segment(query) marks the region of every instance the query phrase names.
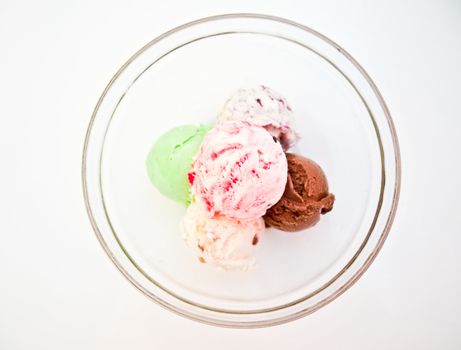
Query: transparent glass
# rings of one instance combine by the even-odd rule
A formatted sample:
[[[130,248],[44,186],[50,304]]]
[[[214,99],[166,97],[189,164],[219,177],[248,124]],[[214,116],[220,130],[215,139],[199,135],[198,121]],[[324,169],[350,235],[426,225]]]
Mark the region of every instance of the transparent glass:
[[[312,29],[285,19],[255,14],[232,14],[205,18],[178,27],[154,39],[132,56],[115,75],[102,94],[93,113],[85,140],[82,171],[85,202],[93,228],[104,249],[120,271],[145,295],[175,313],[210,324],[233,327],[259,327],[280,324],[309,314],[338,297],[358,279],[372,262],[388,235],[397,206],[400,182],[400,162],[397,138],[389,112],[376,86],[361,66],[340,46]],[[248,272],[223,272],[200,263],[181,238],[179,222],[186,208],[163,197],[151,186],[146,174],[145,161],[149,149],[157,137],[170,128],[183,124],[212,122],[228,96],[238,88],[257,84],[267,85],[286,97],[295,113],[298,133],[303,137],[293,151],[313,159],[324,168],[336,200],[334,210],[323,217],[319,224],[306,232],[288,233],[268,229],[256,252],[257,266]]]

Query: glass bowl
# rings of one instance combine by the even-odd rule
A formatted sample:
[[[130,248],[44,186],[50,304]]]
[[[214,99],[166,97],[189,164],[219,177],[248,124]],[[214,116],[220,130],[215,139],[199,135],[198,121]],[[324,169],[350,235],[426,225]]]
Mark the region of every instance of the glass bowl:
[[[282,18],[253,14],[229,14],[200,19],[180,26],[157,37],[134,54],[117,72],[102,93],[90,121],[84,146],[82,171],[84,196],[88,213],[96,235],[107,254],[128,280],[149,298],[177,314],[213,325],[244,328],[276,325],[308,315],[335,299],[351,286],[372,263],[388,235],[396,210],[400,184],[400,162],[397,138],[389,112],[376,86],[362,67],[341,47],[323,35],[303,25]],[[212,123],[225,101],[236,89],[259,84],[269,86],[286,97],[295,113],[297,130],[302,138],[292,151],[313,159],[323,167],[336,200],[333,211],[322,218],[319,224],[304,232],[286,233],[270,229],[263,236],[256,253],[257,265],[248,272],[220,271],[200,262],[181,238],[179,222],[185,211],[184,207],[161,196],[150,183],[146,173],[145,160],[151,146],[158,136],[170,128],[184,124]]]

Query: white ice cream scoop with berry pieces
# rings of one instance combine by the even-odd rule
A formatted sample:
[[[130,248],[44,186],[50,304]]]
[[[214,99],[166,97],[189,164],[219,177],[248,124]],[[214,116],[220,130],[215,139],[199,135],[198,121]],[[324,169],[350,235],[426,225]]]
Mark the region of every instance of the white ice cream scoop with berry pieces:
[[[273,90],[263,85],[247,89],[239,89],[228,99],[218,117],[218,123],[230,120],[246,121],[258,126],[264,127],[268,132],[280,142],[285,151],[292,147],[297,141],[300,138],[294,130],[294,119],[292,110],[285,98]]]

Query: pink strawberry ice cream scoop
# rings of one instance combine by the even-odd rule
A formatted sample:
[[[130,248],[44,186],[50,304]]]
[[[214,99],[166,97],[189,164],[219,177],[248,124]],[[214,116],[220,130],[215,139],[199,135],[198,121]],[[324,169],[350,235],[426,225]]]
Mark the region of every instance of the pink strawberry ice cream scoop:
[[[284,192],[287,179],[287,160],[280,143],[263,128],[246,122],[238,121],[227,121],[217,125],[207,133],[199,150],[189,176],[189,180],[192,186],[192,193],[196,200],[203,203],[210,217],[216,214],[222,214],[234,219],[245,220],[253,220],[264,215],[269,208],[278,202]]]
[[[265,128],[273,136],[279,140],[284,150],[288,149],[296,143],[299,137],[294,130],[294,120],[293,113],[285,98],[266,86],[260,86],[249,89],[240,89],[233,95],[227,101],[218,117],[218,122],[229,120],[234,120],[247,121],[251,123]]]

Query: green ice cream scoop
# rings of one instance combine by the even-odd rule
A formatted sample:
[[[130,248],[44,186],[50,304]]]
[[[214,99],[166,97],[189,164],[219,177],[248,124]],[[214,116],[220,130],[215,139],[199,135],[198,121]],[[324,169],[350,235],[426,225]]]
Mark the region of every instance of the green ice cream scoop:
[[[190,188],[187,175],[191,168],[193,158],[197,152],[204,136],[211,127],[207,125],[184,125],[172,129],[160,136],[153,146],[148,155],[146,164],[148,175],[152,183],[162,194],[171,199],[189,205],[191,199]]]

